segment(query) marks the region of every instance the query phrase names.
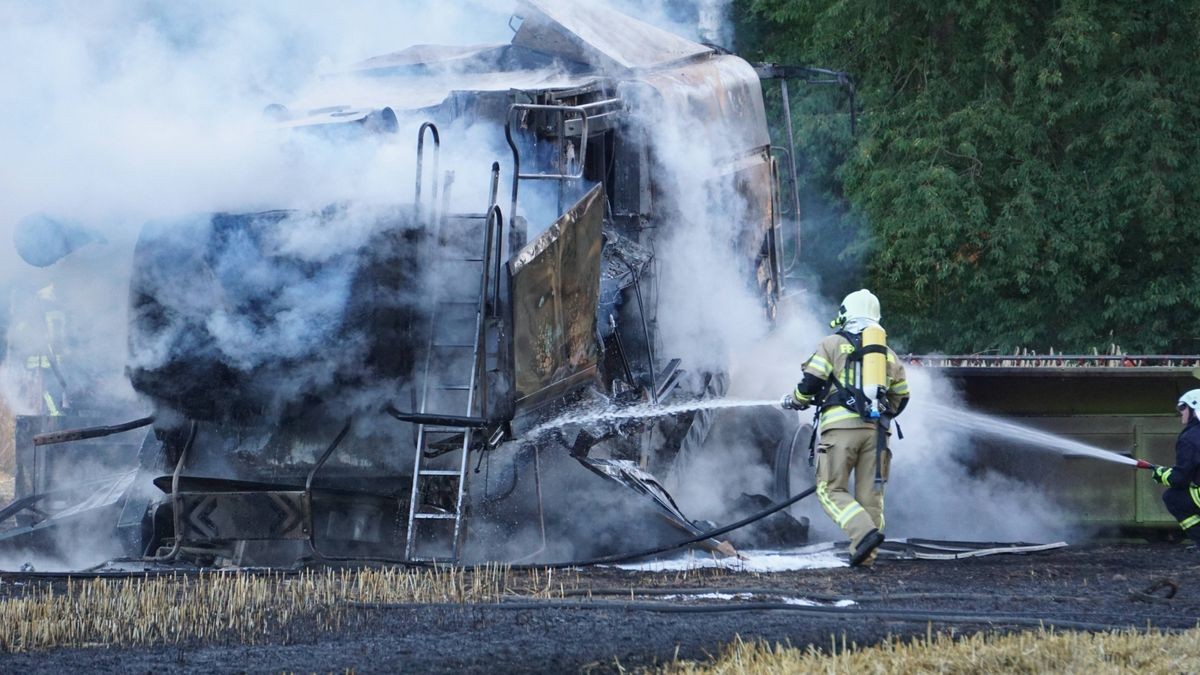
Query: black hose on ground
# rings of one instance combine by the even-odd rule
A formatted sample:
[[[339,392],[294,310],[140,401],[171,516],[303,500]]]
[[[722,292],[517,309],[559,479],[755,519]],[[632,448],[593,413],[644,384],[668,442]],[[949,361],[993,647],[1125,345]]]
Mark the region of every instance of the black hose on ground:
[[[869,618],[887,621],[951,623],[962,623],[1043,627],[1090,631],[1145,630],[1151,628],[1132,620],[1119,623],[1099,623],[1007,613],[976,613],[949,611],[894,609],[871,609],[810,606],[781,603],[740,603],[687,605],[671,603],[641,602],[609,602],[601,601],[581,602],[524,601],[516,602],[464,604],[460,603],[350,603],[351,607],[379,610],[460,609],[492,609],[510,611],[527,611],[553,609],[670,613],[713,613],[783,611],[813,618]],[[1184,629],[1154,628],[1166,632],[1176,632]]]
[[[709,539],[717,537],[755,522],[784,509],[813,494],[816,490],[815,485],[786,500],[729,525],[699,534],[677,543],[625,554],[617,554],[581,561],[510,566],[511,569],[536,569],[582,567],[606,564],[613,564],[632,561],[676,550]]]

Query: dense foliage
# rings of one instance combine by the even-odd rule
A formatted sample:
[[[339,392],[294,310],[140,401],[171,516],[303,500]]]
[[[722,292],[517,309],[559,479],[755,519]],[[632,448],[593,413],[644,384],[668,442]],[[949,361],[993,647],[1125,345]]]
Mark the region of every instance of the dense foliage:
[[[1115,343],[1131,353],[1200,353],[1200,2],[1106,0],[1012,1],[738,0],[739,51],[753,59],[831,67],[854,74],[862,110],[855,138],[804,102],[793,113],[803,137],[807,192],[844,232],[863,224],[852,241],[828,236],[828,226],[809,233],[805,255],[827,279],[833,267],[863,262],[862,277],[882,298],[889,329],[913,351],[969,352],[1026,348],[1085,351]],[[850,276],[822,290],[835,296],[860,279]],[[838,241],[835,250],[822,250],[813,238]]]

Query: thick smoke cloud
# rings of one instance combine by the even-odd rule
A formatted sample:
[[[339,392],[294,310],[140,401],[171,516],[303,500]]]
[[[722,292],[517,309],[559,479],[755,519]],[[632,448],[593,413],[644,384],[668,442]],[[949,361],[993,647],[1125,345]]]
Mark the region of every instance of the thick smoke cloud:
[[[391,203],[412,199],[415,122],[403,119],[400,132],[386,142],[332,143],[317,136],[281,131],[262,112],[265,105],[292,100],[350,63],[422,41],[453,43],[502,42],[509,39],[508,2],[427,3],[367,1],[347,4],[214,2],[196,6],[170,2],[101,2],[11,2],[0,5],[0,56],[9,75],[0,96],[0,144],[6,151],[0,178],[0,294],[20,304],[53,282],[58,304],[68,310],[75,361],[101,371],[105,399],[132,404],[132,393],[121,377],[125,347],[126,305],[132,246],[144,222],[219,211],[245,212],[271,208],[319,209],[333,202]],[[284,321],[275,342],[246,332],[245,327],[213,317],[213,324],[241,359],[253,359],[255,350],[305,341],[304,329],[320,330],[320,306],[338,303],[347,283],[343,276],[319,288],[295,289],[294,322]],[[10,242],[20,220],[36,212],[89,229],[98,240],[48,268],[34,269],[19,258]],[[305,256],[330,255],[330,247],[353,246],[371,232],[354,229],[355,220],[332,237],[328,228],[296,227],[279,246]],[[3,379],[9,405],[24,413],[37,404],[21,393],[11,362]],[[18,336],[13,354],[36,353],[37,346],[21,345]],[[473,139],[467,138],[456,151],[468,156]]]
[[[314,157],[271,132],[260,112],[267,103],[286,102],[315,77],[361,59],[423,41],[458,43],[508,40],[507,3],[358,2],[333,5],[322,3],[245,3],[222,1],[187,6],[171,2],[9,2],[0,7],[0,56],[6,64],[6,85],[0,93],[0,127],[7,158],[0,170],[0,227],[9,239],[15,222],[28,213],[43,211],[80,220],[111,234],[127,234],[149,218],[172,214],[279,204],[305,195],[316,201],[342,191],[361,189],[359,172],[339,170],[362,165],[365,157],[348,152],[343,164],[327,165],[331,157]],[[0,259],[9,271],[18,264],[7,244]]]

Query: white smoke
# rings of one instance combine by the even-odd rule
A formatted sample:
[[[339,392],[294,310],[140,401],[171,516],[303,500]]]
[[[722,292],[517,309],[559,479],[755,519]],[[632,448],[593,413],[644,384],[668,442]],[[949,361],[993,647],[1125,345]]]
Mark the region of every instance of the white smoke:
[[[977,541],[1057,541],[1082,534],[1078,519],[1043,488],[1022,482],[997,471],[973,472],[970,466],[977,450],[978,439],[960,430],[946,428],[931,409],[932,405],[964,405],[960,396],[947,380],[927,368],[908,366],[907,377],[913,393],[908,407],[898,419],[905,438],[893,434],[891,474],[885,493],[886,534],[891,538],[920,538]],[[730,520],[729,505],[741,492],[769,493],[772,479],[750,444],[740,445],[727,434],[719,434],[707,443],[701,456],[672,485],[674,494],[686,514],[721,522]],[[746,400],[781,397],[800,380],[802,364],[829,327],[815,318],[832,312],[804,311],[795,306],[792,316],[762,341],[747,346],[745,355],[734,364],[730,398]],[[837,541],[846,537],[811,498],[789,509],[792,515],[809,517],[812,541]],[[795,439],[791,484],[793,494],[814,484],[813,469],[807,465],[809,433]],[[743,419],[741,433],[749,438],[755,429]],[[812,410],[799,413],[802,424],[812,422]],[[766,418],[783,412],[762,410],[759,414]]]
[[[279,203],[314,190],[328,194],[369,173],[340,170],[363,164],[352,152],[343,164],[326,165],[332,157],[314,157],[270,132],[260,113],[266,104],[289,100],[298,88],[327,70],[422,40],[502,41],[508,38],[504,20],[471,22],[466,17],[502,13],[474,2],[435,7],[423,2],[363,2],[350,4],[214,2],[191,8],[169,2],[103,1],[83,4],[64,2],[9,2],[0,7],[0,51],[10,76],[0,98],[6,157],[0,176],[4,210],[1,226],[7,233],[18,218],[34,211],[47,211],[126,236],[147,219],[171,214]],[[4,247],[5,262],[13,261],[11,248]]]
[[[962,397],[947,381],[928,369],[909,366],[907,375],[914,393],[910,405],[900,418],[905,436],[903,440],[893,439],[894,453],[888,495],[888,533],[893,536],[992,541],[1053,541],[1079,533],[1079,522],[1050,495],[1041,489],[991,470],[976,476],[967,469],[979,439],[959,430],[946,428],[930,408],[931,403],[965,407]]]
[[[0,295],[21,302],[54,283],[59,308],[68,309],[74,362],[106,363],[104,398],[132,405],[132,393],[121,377],[127,317],[125,309],[133,241],[146,221],[220,211],[245,212],[271,208],[317,209],[334,202],[391,203],[411,200],[417,120],[403,120],[395,137],[359,143],[332,142],[315,135],[279,130],[262,112],[265,105],[293,100],[323,76],[356,61],[424,41],[466,44],[509,40],[508,2],[467,1],[453,4],[368,1],[340,4],[210,2],[201,7],[162,1],[125,2],[104,0],[89,3],[16,1],[0,4],[0,57],[6,64],[6,85],[0,92],[0,143],[7,152],[0,179]],[[79,224],[102,238],[46,269],[33,268],[18,258],[12,245],[14,227],[32,212]],[[306,341],[305,330],[320,329],[321,309],[344,301],[344,279],[325,286],[295,290],[294,321],[284,317],[280,340],[272,343],[214,315],[212,325],[243,358],[253,359],[254,348],[286,348],[288,339]],[[280,247],[304,255],[327,255],[360,243],[371,232],[297,227]],[[459,176],[459,192],[485,193],[487,164],[477,158],[495,153],[464,132],[456,148],[446,150],[479,165],[478,175]],[[18,412],[28,412],[40,402],[22,394],[20,364],[7,363],[3,392]],[[37,346],[16,344],[13,354],[36,353]]]

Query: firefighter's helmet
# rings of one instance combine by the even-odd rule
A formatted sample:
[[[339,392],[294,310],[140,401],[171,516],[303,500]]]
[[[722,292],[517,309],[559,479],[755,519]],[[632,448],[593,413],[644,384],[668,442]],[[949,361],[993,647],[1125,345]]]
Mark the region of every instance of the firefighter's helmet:
[[[868,289],[861,289],[847,295],[840,306],[838,315],[830,324],[835,327],[843,325],[849,320],[857,318],[863,318],[878,322],[881,316],[879,299]]]
[[[1191,408],[1194,413],[1200,413],[1200,387],[1184,393],[1178,400],[1177,404],[1177,408],[1180,412],[1186,407]]]

